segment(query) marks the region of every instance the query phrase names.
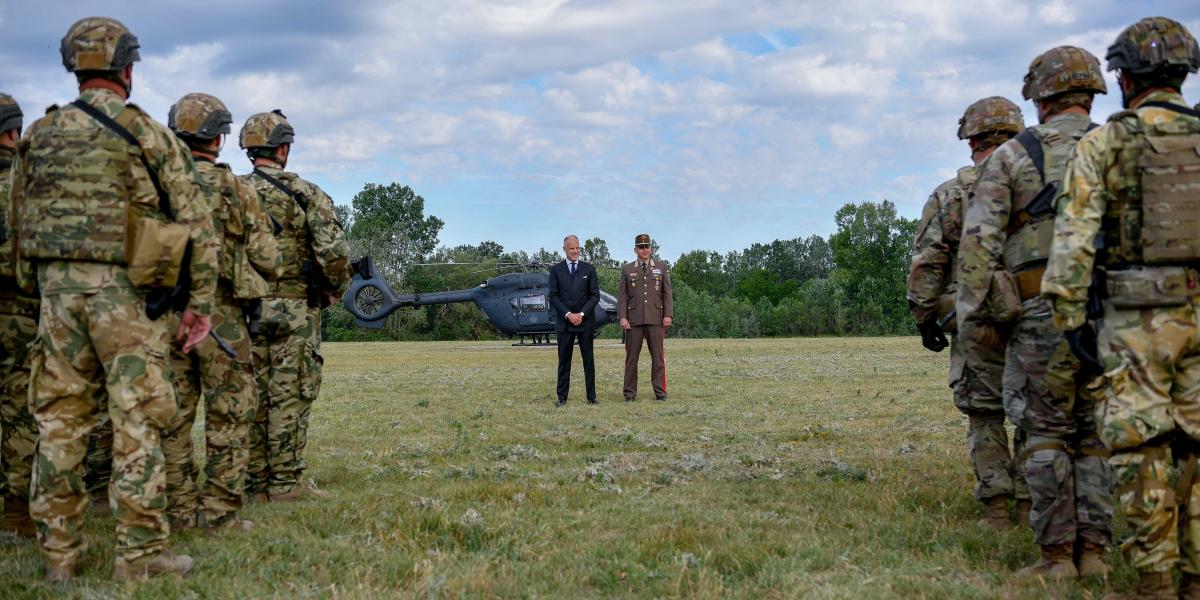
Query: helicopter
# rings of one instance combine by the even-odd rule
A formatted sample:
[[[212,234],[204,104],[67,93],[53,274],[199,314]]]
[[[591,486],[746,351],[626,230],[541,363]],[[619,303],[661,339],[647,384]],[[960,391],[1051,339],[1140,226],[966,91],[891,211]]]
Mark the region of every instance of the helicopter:
[[[354,317],[359,326],[371,329],[382,328],[387,316],[400,308],[452,303],[473,302],[493,327],[510,338],[519,335],[519,342],[513,346],[550,345],[557,317],[551,309],[547,296],[549,292],[549,273],[544,264],[533,262],[524,265],[527,271],[497,275],[472,288],[428,293],[396,294],[381,276],[368,255],[352,263],[353,277],[349,288],[343,298],[343,305]],[[617,322],[617,298],[601,289],[599,301],[594,309],[595,336],[605,324]]]

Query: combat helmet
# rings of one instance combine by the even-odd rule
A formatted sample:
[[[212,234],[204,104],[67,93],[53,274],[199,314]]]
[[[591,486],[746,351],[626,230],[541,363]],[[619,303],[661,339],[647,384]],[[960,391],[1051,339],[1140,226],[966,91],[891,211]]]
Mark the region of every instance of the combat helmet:
[[[60,50],[64,67],[70,72],[91,71],[100,71],[107,72],[118,71],[140,59],[138,50],[140,46],[136,37],[119,21],[105,17],[86,17],[73,24],[61,41]]]
[[[1040,101],[1063,93],[1074,92],[1096,93],[1105,94],[1107,89],[1097,58],[1086,50],[1071,46],[1060,46],[1047,51],[1033,60],[1024,79],[1022,94],[1026,100]]]
[[[1106,58],[1108,71],[1120,69],[1136,75],[1143,75],[1163,71],[1173,71],[1196,73],[1200,67],[1200,48],[1191,33],[1179,22],[1163,17],[1150,17],[1138,21],[1121,32],[1114,43],[1108,48]]]
[[[168,114],[168,127],[178,135],[208,141],[215,139],[218,135],[231,133],[232,115],[221,101],[212,95],[201,93],[192,93],[184,96],[171,107]]]
[[[284,115],[278,108],[270,112],[255,114],[248,118],[241,129],[239,139],[240,147],[248,150],[258,148],[265,148],[272,149],[286,143],[294,142],[294,130]]]
[[[10,96],[0,92],[0,135],[10,130],[15,129],[19,132],[23,124],[23,114],[17,102]]]
[[[986,133],[1008,133],[1014,135],[1021,132],[1024,128],[1023,118],[1020,109],[1017,105],[1005,98],[997,96],[992,96],[977,101],[968,106],[959,121],[958,138],[964,140]]]

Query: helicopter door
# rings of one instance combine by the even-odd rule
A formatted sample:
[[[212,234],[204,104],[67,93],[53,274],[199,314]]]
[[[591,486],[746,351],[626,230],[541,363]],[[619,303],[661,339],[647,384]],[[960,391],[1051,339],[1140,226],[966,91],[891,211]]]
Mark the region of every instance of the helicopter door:
[[[549,321],[549,313],[547,309],[548,305],[545,295],[535,295],[517,298],[515,302],[518,314],[518,321],[519,325],[533,325],[541,323],[545,323]]]

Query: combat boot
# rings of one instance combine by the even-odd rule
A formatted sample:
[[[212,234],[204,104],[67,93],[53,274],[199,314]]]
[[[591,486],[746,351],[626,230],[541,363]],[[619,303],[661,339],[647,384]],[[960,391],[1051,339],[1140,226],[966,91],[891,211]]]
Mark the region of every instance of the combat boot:
[[[26,538],[36,538],[36,528],[30,516],[28,503],[14,498],[6,498],[4,505],[3,521],[0,525],[0,530],[9,531]]]
[[[1133,589],[1128,592],[1122,593],[1113,592],[1104,596],[1102,600],[1176,600],[1174,583],[1171,572],[1152,572],[1138,571],[1138,580]]]
[[[214,535],[226,532],[233,532],[250,533],[255,527],[254,522],[234,516],[219,524],[211,527],[206,525],[203,530],[206,535]]]
[[[74,563],[66,565],[45,566],[44,569],[46,581],[64,583],[72,581],[75,575],[76,569]]]
[[[1181,600],[1200,600],[1200,576],[1194,575],[1187,573],[1183,573],[1181,578],[1180,585],[1178,592],[1178,598]]]
[[[1087,542],[1082,542],[1079,549],[1078,572],[1081,577],[1106,577],[1110,573],[1111,569],[1104,561],[1105,549],[1103,545]]]
[[[1003,496],[995,496],[984,500],[984,516],[979,520],[979,524],[984,527],[997,531],[1002,531],[1011,528],[1007,504],[1007,497]]]
[[[1065,579],[1078,577],[1078,571],[1073,560],[1073,543],[1040,546],[1041,557],[1038,562],[1017,572],[1017,577],[1023,579],[1043,578],[1048,579]]]
[[[329,492],[317,488],[312,482],[307,484],[303,483],[299,483],[290,490],[280,494],[271,494],[269,499],[273,502],[291,502],[309,498],[322,499],[329,497]]]
[[[132,580],[143,580],[149,577],[162,574],[176,575],[184,578],[191,570],[193,566],[193,560],[189,555],[175,554],[167,549],[152,556],[141,558],[131,562],[119,557],[115,559],[112,577],[113,581]]]
[[[265,503],[269,501],[269,495],[265,492],[258,492],[247,496],[247,503]]]
[[[1030,500],[1026,499],[1020,499],[1016,501],[1015,510],[1015,525],[1019,528],[1030,528],[1030,515],[1032,504]]]

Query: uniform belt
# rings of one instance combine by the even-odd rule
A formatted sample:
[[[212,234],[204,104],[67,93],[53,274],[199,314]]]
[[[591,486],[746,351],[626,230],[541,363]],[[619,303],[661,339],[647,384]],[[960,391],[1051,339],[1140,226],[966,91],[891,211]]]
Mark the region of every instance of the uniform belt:
[[[1036,268],[1019,272],[1014,274],[1020,298],[1023,301],[1039,296],[1041,289],[1041,281],[1046,269],[1044,265]]]

